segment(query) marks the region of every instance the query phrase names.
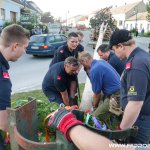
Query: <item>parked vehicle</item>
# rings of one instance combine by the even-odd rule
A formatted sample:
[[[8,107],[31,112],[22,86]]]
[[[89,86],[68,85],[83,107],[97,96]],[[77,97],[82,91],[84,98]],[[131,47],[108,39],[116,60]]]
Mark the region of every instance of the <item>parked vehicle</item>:
[[[86,26],[84,25],[78,25],[76,26],[77,30],[85,30],[86,28]]]
[[[30,54],[34,56],[53,56],[56,49],[57,51],[58,47],[62,46],[62,45],[66,44],[67,40],[67,37],[65,35],[61,34],[42,34],[38,35],[34,35],[30,37],[30,41],[25,53]]]

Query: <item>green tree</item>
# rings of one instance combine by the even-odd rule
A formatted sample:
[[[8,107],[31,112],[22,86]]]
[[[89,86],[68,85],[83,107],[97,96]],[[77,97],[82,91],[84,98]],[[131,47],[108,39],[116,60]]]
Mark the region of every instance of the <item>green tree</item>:
[[[147,11],[148,13],[146,17],[147,21],[150,22],[150,0],[149,0],[147,6]]]
[[[114,29],[116,27],[115,24],[115,20],[114,20],[110,11],[111,7],[108,7],[104,8],[99,11],[95,14],[95,16],[90,19],[90,24],[92,28],[94,28],[98,27],[98,29],[103,22],[106,23],[104,24],[108,23],[108,26],[112,29]]]
[[[54,18],[51,14],[50,12],[46,12],[42,14],[41,18],[41,22],[46,23],[50,23],[48,22],[54,23]]]

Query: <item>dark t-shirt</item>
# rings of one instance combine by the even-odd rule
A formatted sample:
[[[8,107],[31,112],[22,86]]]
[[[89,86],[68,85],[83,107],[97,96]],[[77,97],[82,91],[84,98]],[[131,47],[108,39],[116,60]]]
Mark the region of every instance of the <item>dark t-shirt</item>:
[[[50,67],[54,64],[58,62],[64,61],[67,57],[72,56],[74,57],[75,56],[75,52],[74,49],[71,53],[69,50],[69,49],[67,45],[62,45],[64,46],[59,47],[56,51],[54,55],[54,57],[51,63],[50,62]]]
[[[8,71],[9,67],[9,64],[8,63],[1,53],[0,54],[0,110],[4,110],[7,108],[5,107],[10,107],[11,105],[11,89],[12,85],[10,80]]]
[[[43,81],[42,86],[43,91],[48,98],[50,98],[52,96],[56,95],[61,96],[60,93],[60,92],[64,92],[65,90],[69,90],[70,85],[71,81],[75,81],[76,77],[73,75],[71,75],[67,74],[64,68],[64,62],[59,62],[57,63],[50,67],[50,68],[45,76]]]
[[[142,48],[137,47],[130,55],[127,61],[126,65],[125,70],[122,75],[121,84],[122,82],[121,95],[121,104],[124,109],[129,101],[131,100],[134,101],[144,101],[144,103],[143,105],[140,113],[143,115],[150,115],[150,54],[141,49]]]
[[[115,53],[111,51],[108,59],[108,63],[112,65],[113,69],[114,67],[115,69],[119,74],[120,76],[125,68],[125,61],[120,60],[115,54]]]
[[[75,50],[75,58],[78,58],[79,53],[83,52],[84,50],[84,48],[80,43]]]
[[[72,57],[78,58],[78,54],[83,51],[84,51],[84,47],[80,44],[78,45],[76,49],[71,52],[70,50],[69,52],[69,49],[67,45],[68,44],[64,45],[58,48],[56,51],[54,55],[54,57],[51,63],[50,62],[50,67],[54,64],[58,62],[65,61],[66,58],[70,56],[74,56]]]

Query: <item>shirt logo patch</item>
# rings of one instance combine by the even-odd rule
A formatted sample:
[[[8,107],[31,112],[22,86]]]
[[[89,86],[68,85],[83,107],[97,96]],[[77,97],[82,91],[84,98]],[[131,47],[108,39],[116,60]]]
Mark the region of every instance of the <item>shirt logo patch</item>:
[[[128,93],[128,95],[137,95],[137,91],[136,93],[135,88],[134,86],[130,86]]]
[[[127,63],[125,67],[126,69],[126,70],[131,68],[132,66],[131,62]]]
[[[57,80],[61,80],[63,78],[61,76],[57,76]]]
[[[63,53],[65,51],[61,50],[60,49],[60,53]]]
[[[9,79],[9,73],[7,72],[3,72],[3,78],[5,78]]]

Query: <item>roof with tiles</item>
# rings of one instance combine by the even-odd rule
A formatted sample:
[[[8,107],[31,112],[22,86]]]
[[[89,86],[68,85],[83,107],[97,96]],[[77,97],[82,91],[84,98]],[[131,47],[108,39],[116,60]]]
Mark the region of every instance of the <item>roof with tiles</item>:
[[[133,3],[129,4],[125,4],[125,5],[111,8],[111,12],[113,15],[118,14],[125,14],[126,13],[139,4],[141,1],[140,1]]]
[[[135,15],[127,19],[127,21],[135,21],[136,19],[139,20],[146,20],[146,17],[148,13],[146,12],[142,12],[144,13],[137,13],[137,16]]]

